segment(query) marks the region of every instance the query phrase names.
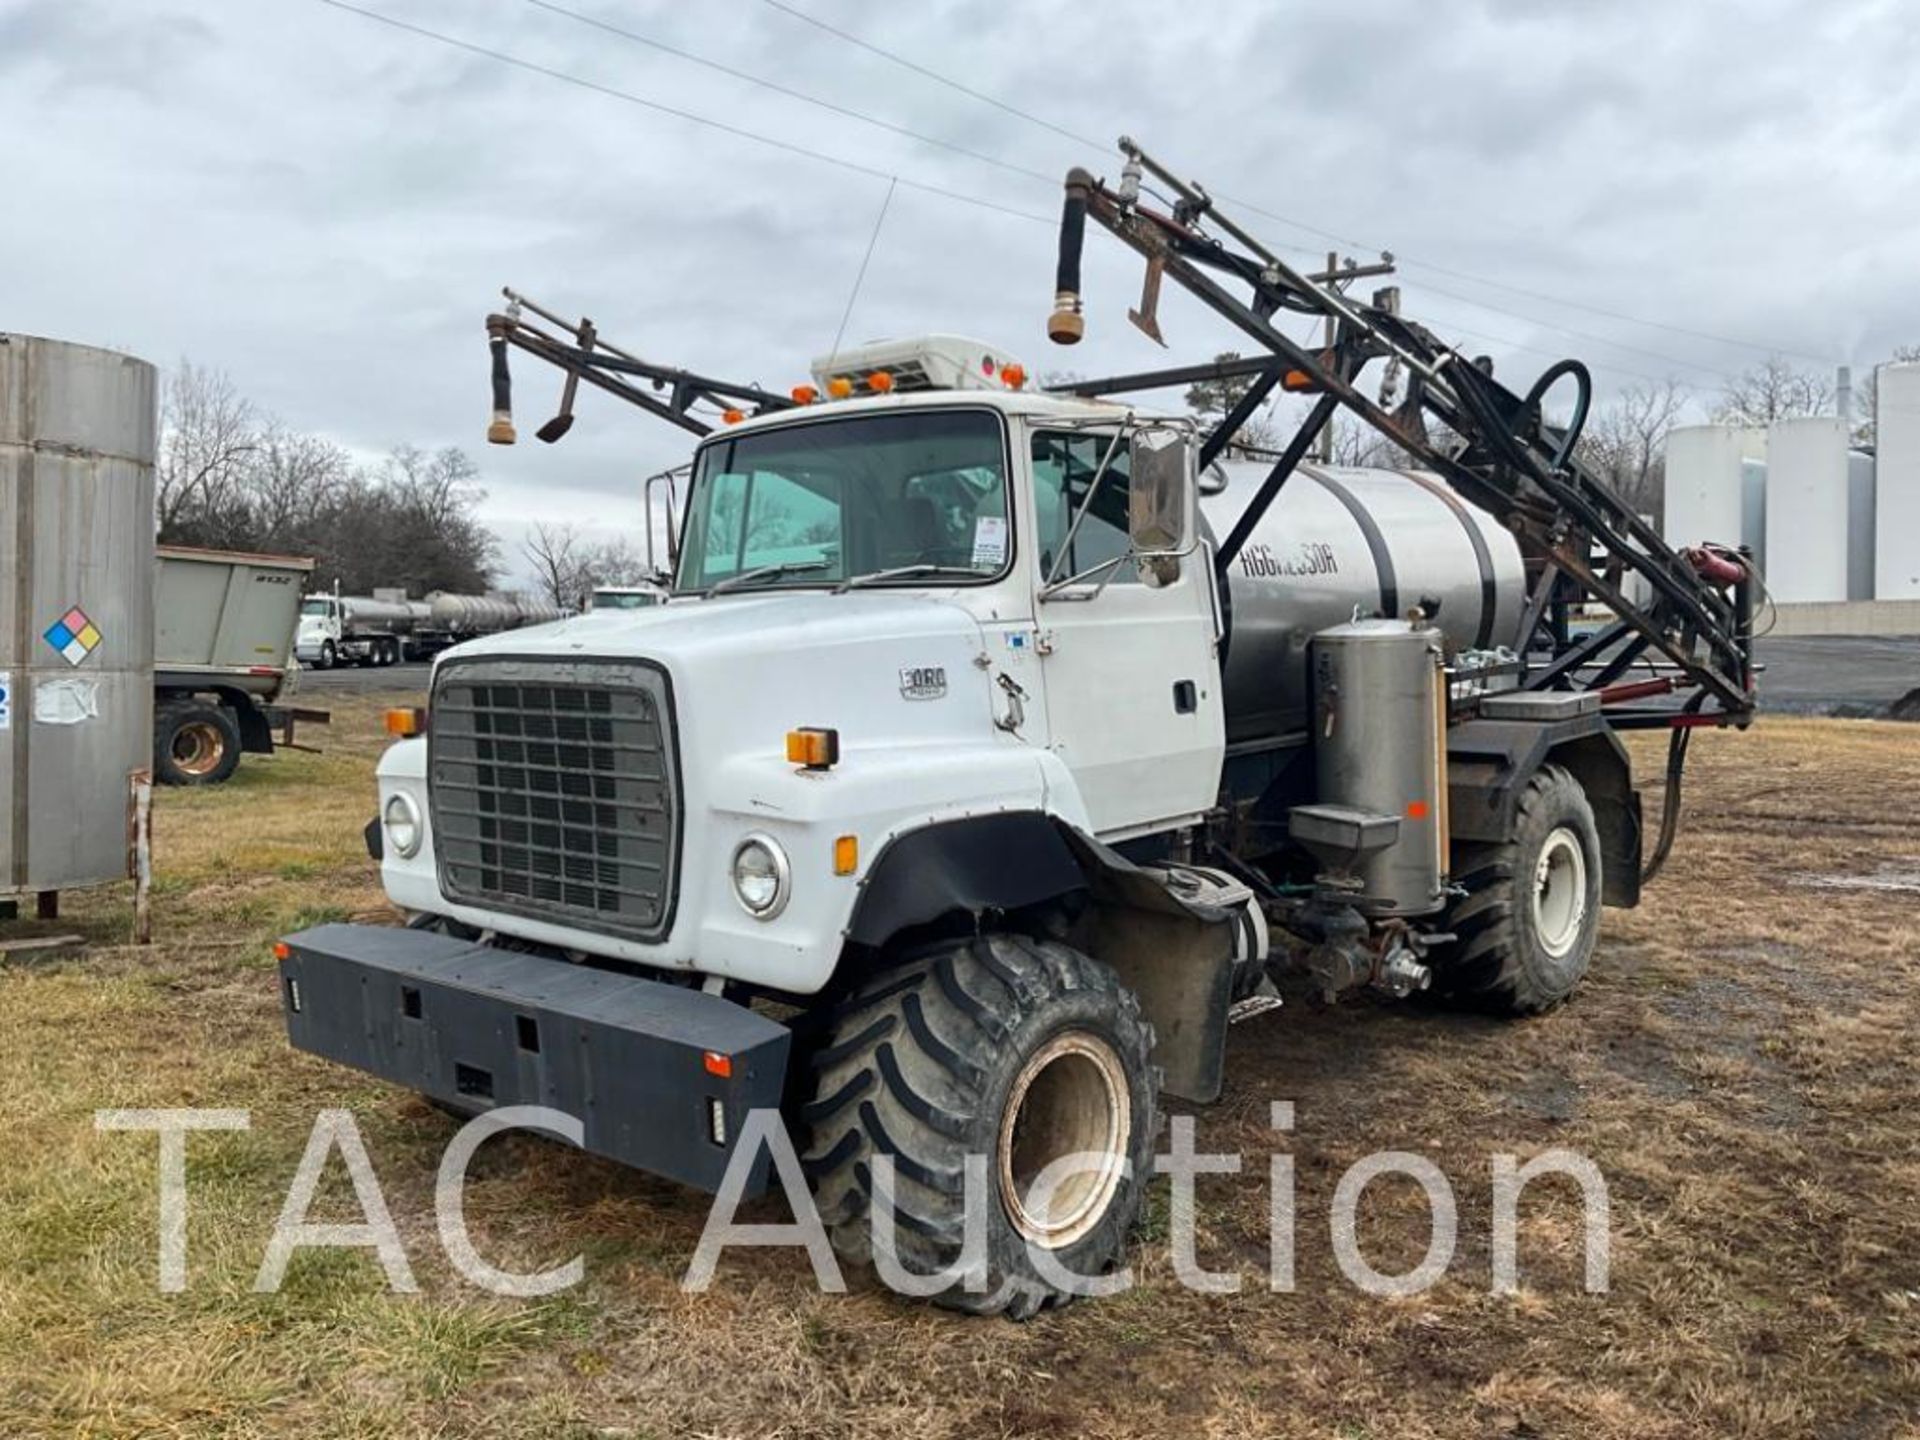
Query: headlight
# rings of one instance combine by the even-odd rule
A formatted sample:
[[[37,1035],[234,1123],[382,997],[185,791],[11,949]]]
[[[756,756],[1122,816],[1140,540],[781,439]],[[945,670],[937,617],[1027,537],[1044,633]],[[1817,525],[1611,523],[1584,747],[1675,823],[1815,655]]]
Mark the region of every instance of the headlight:
[[[777,842],[764,835],[752,835],[743,840],[734,852],[731,865],[731,880],[737,900],[755,919],[768,920],[780,913],[789,899],[791,876],[787,857]]]
[[[383,821],[388,841],[397,855],[404,859],[412,858],[420,849],[422,834],[419,811],[413,800],[403,792],[397,792],[386,801],[383,811]]]

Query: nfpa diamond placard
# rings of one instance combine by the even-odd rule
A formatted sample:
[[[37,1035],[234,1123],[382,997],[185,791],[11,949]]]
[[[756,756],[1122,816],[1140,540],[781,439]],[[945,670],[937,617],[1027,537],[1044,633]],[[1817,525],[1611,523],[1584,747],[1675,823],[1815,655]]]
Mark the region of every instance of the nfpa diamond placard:
[[[71,665],[78,666],[99,646],[103,637],[101,633],[81,608],[76,605],[46,630],[42,638]]]

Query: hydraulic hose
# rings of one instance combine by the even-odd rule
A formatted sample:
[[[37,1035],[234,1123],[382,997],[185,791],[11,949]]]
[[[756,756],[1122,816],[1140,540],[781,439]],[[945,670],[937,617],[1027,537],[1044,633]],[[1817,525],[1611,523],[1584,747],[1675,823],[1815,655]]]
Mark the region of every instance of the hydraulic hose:
[[[1047,324],[1048,337],[1057,344],[1070,345],[1078,342],[1084,334],[1081,295],[1081,265],[1088,197],[1095,182],[1093,176],[1085,170],[1077,167],[1069,171],[1066,181],[1059,241],[1054,307]]]
[[[487,432],[487,439],[491,444],[512,445],[517,440],[511,412],[511,383],[505,329],[506,322],[503,317],[489,317],[488,328],[491,359],[492,416]]]
[[[1538,406],[1550,388],[1562,377],[1570,375],[1576,379],[1577,395],[1573,417],[1565,429],[1560,445],[1553,457],[1552,468],[1561,469],[1572,455],[1586,424],[1591,404],[1592,382],[1590,371],[1582,362],[1571,358],[1561,360],[1540,375],[1524,397],[1524,406],[1529,413],[1537,413]]]

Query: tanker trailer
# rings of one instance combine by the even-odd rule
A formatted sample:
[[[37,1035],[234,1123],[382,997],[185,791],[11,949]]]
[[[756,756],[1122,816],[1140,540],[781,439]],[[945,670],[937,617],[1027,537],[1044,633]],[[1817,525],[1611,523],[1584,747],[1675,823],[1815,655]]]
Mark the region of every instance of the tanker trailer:
[[[311,594],[302,602],[295,649],[300,662],[325,670],[344,663],[387,667],[409,657],[408,641],[423,617],[417,602],[410,602],[403,591],[391,590],[364,597],[322,592]]]

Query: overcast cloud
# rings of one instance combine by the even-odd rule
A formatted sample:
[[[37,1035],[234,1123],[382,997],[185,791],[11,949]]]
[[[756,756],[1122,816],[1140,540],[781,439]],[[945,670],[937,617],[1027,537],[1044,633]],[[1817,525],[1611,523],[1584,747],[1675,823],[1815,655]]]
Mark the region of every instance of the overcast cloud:
[[[1031,368],[1103,372],[1204,356],[1233,340],[1193,305],[1170,295],[1162,316],[1171,358],[1126,325],[1139,265],[1104,235],[1089,240],[1087,342],[1070,354],[1045,344],[1058,188],[775,95],[519,0],[364,0],[365,6],[575,76],[854,161],[875,176],[796,156],[405,33],[310,0],[0,0],[0,326],[221,368],[268,410],[369,453],[403,442],[465,445],[485,466],[488,517],[511,543],[533,517],[638,531],[638,479],[684,456],[681,433],[594,395],[564,445],[488,449],[483,318],[507,283],[563,311],[589,313],[608,337],[651,358],[786,389],[831,342],[891,174],[1028,213],[1025,219],[903,186],[895,195],[849,329],[850,339],[947,329],[1021,352]],[[794,6],[1089,138],[1128,134],[1215,189],[1403,257],[1406,308],[1523,376],[1568,352],[1589,360],[1609,388],[1671,373],[1701,387],[1760,356],[1706,336],[1743,337],[1817,364],[1868,364],[1920,336],[1920,200],[1912,155],[1920,130],[1920,11],[1894,0],[1862,3],[1443,3],[958,3],[891,6],[792,0]],[[1049,176],[1111,159],[864,52],[759,0],[565,0],[582,13]],[[523,359],[516,372],[524,434],[543,416],[558,381]],[[1652,329],[1489,287],[1464,273],[1698,332]],[[1325,251],[1325,238],[1249,215],[1271,241]]]

